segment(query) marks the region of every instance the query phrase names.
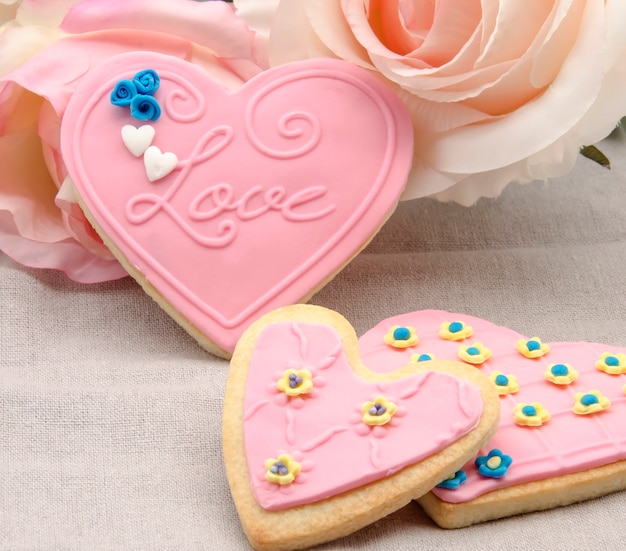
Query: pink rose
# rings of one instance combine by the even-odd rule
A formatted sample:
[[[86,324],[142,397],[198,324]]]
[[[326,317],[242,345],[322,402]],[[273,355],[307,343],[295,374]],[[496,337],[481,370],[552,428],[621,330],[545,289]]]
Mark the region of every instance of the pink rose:
[[[608,134],[626,112],[626,4],[625,0],[308,0],[235,0],[236,12],[257,32],[256,49],[258,60],[271,66],[308,57],[340,57],[379,74],[399,95],[411,111],[416,136],[414,164],[404,199],[429,196],[471,204],[481,196],[495,196],[511,181],[525,182],[564,174],[571,169],[581,146],[597,142]]]
[[[243,22],[235,16],[230,5],[220,1],[169,0],[165,3],[146,0],[23,0],[19,2],[0,0],[0,187],[0,250],[22,264],[33,267],[59,269],[76,281],[88,283],[123,277],[126,273],[91,228],[77,204],[59,149],[59,133],[61,120],[69,99],[85,73],[92,67],[109,57],[125,51],[147,48],[181,58],[200,65],[229,88],[234,89],[260,71],[252,56],[252,34]]]

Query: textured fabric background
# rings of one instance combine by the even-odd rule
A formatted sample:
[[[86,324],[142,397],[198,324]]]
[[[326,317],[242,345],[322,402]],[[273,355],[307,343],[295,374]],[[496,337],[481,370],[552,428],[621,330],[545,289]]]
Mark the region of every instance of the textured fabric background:
[[[226,483],[221,453],[221,411],[228,364],[207,354],[129,279],[95,286],[76,285],[60,273],[22,269],[0,254],[0,550],[136,549],[141,550],[248,549]],[[626,347],[626,140],[621,133],[602,144],[614,164],[610,172],[581,157],[573,174],[547,184],[509,187],[498,200],[482,200],[472,209],[425,199],[403,204],[366,250],[311,301],[338,310],[352,322],[359,334],[384,317],[416,309],[437,308],[475,315],[549,341],[587,339]],[[621,492],[590,502],[452,531],[440,530],[413,504],[367,528],[321,549],[469,549],[474,550],[533,549],[623,549],[626,543],[626,492]]]

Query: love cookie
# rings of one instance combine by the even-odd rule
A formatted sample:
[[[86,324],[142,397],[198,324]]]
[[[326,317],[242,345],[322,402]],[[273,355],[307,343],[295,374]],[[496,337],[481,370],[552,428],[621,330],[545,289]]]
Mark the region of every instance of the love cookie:
[[[62,121],[61,152],[87,217],[126,269],[168,313],[212,352],[228,358],[244,329],[257,317],[280,306],[306,301],[368,243],[393,210],[405,185],[413,153],[413,130],[407,110],[393,92],[365,71],[339,60],[324,59],[299,62],[264,71],[231,93],[199,67],[173,57],[147,52],[133,52],[114,57],[89,72],[71,99]]]
[[[408,363],[427,366],[434,360],[461,360],[489,377],[500,395],[501,418],[497,434],[456,475],[446,480],[419,501],[429,515],[442,527],[453,528],[525,512],[546,509],[595,497],[626,488],[626,349],[595,343],[544,343],[540,337],[527,338],[511,330],[471,316],[431,310],[411,313],[387,319],[361,337],[359,343],[363,361],[374,371],[385,373]]]
[[[232,495],[244,529],[254,549],[298,549],[341,537],[377,520],[429,491],[436,483],[454,473],[489,439],[498,424],[499,400],[492,384],[482,373],[459,362],[429,362],[428,369],[414,363],[384,376],[370,371],[359,359],[357,338],[350,324],[339,314],[317,306],[295,305],[272,311],[253,324],[242,336],[232,357],[224,404],[223,431],[224,458]]]

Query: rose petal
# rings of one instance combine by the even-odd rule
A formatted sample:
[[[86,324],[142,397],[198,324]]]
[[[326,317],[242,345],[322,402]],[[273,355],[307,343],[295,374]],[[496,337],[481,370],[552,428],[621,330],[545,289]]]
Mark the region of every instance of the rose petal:
[[[544,42],[534,54],[532,74],[529,81],[537,87],[541,87],[549,85],[557,75],[563,61],[569,53],[575,41],[583,21],[582,16],[584,5],[584,0],[566,0],[555,7],[551,16],[546,22],[551,24],[545,33]]]
[[[268,40],[273,23],[276,10],[280,0],[234,0],[235,13],[246,22],[250,29],[255,30],[254,43],[254,47],[255,59],[265,68],[269,67],[267,54],[268,48]]]
[[[18,24],[22,26],[36,26],[45,27],[56,30],[71,7],[80,0],[22,0],[17,12],[16,19]]]
[[[606,0],[606,16],[607,38],[607,49],[605,57],[606,66],[610,67],[624,57],[626,45],[626,33],[624,33],[624,28],[623,23],[626,19],[626,3],[621,0]]]
[[[26,239],[18,233],[11,217],[8,213],[0,211],[0,250],[17,262],[25,266],[36,268],[56,269],[65,272],[68,277],[80,283],[97,283],[121,278],[128,275],[117,261],[107,261],[96,257],[90,253],[80,244],[72,239],[68,239],[54,243],[43,243]]]
[[[5,29],[0,36],[0,51],[3,53],[0,57],[0,76],[5,75],[14,70],[29,59],[47,45],[58,38],[58,33],[56,30],[43,27],[11,27]]]
[[[454,201],[466,206],[472,206],[480,197],[497,197],[510,182],[525,183],[535,180],[543,180],[565,174],[571,170],[578,155],[579,147],[573,139],[563,139],[558,141],[541,151],[517,162],[502,168],[476,174],[448,174],[425,168],[422,164],[417,163],[410,179],[415,182],[428,182],[428,186],[420,186],[420,192],[435,190],[429,195],[441,201]],[[410,198],[407,192],[406,197]]]
[[[241,19],[236,17],[231,6],[227,3],[219,1],[205,2],[192,2],[188,0],[172,0],[157,2],[150,0],[83,0],[71,8],[60,28],[68,33],[82,33],[110,29],[131,29],[155,31],[177,36],[204,46],[222,57],[238,57],[252,60],[252,33]]]
[[[78,84],[79,79],[92,66],[109,57],[131,50],[141,49],[142,45],[158,39],[161,52],[183,58],[188,53],[189,42],[173,36],[158,35],[144,31],[106,31],[87,35],[66,37],[47,47],[18,68],[4,77],[0,81],[11,81],[34,93],[48,99],[58,115],[62,115],[71,95]]]
[[[433,3],[422,3],[414,4],[406,0],[371,0],[366,12],[367,18],[373,30],[380,40],[386,44],[389,49],[405,56],[420,47],[432,26],[435,11]]]
[[[617,121],[626,114],[626,35],[623,31],[623,23],[626,19],[626,3],[618,0],[608,0],[606,4],[606,48],[604,58],[605,73],[599,95],[577,128],[580,144],[593,144],[607,136],[614,128]]]
[[[241,87],[244,83],[263,70],[255,63],[246,59],[232,58],[224,59],[216,56],[205,48],[196,45],[192,45],[186,59],[190,62],[201,67],[227,89],[231,90],[235,90]]]
[[[598,94],[602,75],[602,66],[598,63],[603,47],[603,4],[596,2],[587,2],[583,16],[587,24],[581,27],[579,36],[570,55],[564,63],[559,74],[550,87],[543,95],[521,107],[508,116],[493,121],[488,128],[484,125],[467,127],[441,135],[436,139],[418,138],[416,148],[428,165],[440,171],[454,173],[477,173],[504,167],[540,151],[559,139],[576,125],[588,110]],[[511,136],[515,136],[516,145],[513,149],[509,143]]]
[[[70,237],[64,227],[59,213],[53,204],[57,189],[48,172],[41,150],[36,122],[33,118],[41,107],[42,99],[17,87],[12,87],[13,93],[17,100],[13,105],[12,116],[7,118],[4,127],[4,132],[0,137],[0,166],[2,166],[2,187],[0,191],[0,210],[9,213],[18,233],[28,239],[53,243]]]
[[[258,51],[257,56],[268,61],[273,66],[303,59],[322,57],[341,57],[361,67],[373,68],[366,51],[358,43],[344,20],[338,0],[330,2],[307,2],[307,0],[291,0],[287,2],[281,2],[273,18],[272,32],[269,42],[265,39],[266,52]],[[329,13],[336,17],[328,17]]]
[[[486,35],[487,40],[482,49],[482,53],[477,61],[478,65],[484,66],[517,59],[525,54],[544,24],[548,20],[553,7],[552,3],[545,0],[511,0],[500,4],[492,24],[493,28],[482,30]],[[520,13],[524,13],[524,17],[520,17]]]
[[[432,26],[421,45],[408,55],[409,57],[419,59],[429,66],[436,67],[442,66],[454,59],[467,43],[479,27],[482,12],[480,0],[467,0],[461,3],[456,0],[443,0],[438,3]]]

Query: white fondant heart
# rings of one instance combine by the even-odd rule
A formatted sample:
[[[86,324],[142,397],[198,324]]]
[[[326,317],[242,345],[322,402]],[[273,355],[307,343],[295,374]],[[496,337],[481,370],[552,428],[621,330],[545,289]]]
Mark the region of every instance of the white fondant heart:
[[[140,127],[136,127],[132,125],[124,125],[121,132],[123,142],[127,149],[136,157],[140,157],[153,142],[156,132],[153,126],[149,125],[144,125]]]
[[[167,152],[163,153],[157,146],[150,146],[145,150],[144,157],[144,163],[147,177],[152,182],[156,181],[165,177],[171,173],[176,167],[178,163],[178,159],[177,155],[171,152]]]

